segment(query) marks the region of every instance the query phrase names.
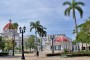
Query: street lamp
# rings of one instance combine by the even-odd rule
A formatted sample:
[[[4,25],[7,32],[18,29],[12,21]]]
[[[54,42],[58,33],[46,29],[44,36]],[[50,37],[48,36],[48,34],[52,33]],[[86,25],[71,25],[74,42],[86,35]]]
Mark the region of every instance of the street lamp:
[[[24,45],[23,40],[23,33],[25,33],[26,28],[25,25],[22,29],[22,27],[19,27],[20,33],[22,33],[22,55],[21,59],[25,60],[24,53],[24,48],[23,43]]]
[[[54,46],[53,45],[54,35],[51,35],[50,37],[52,40],[52,47],[51,45],[52,49],[51,47],[52,50],[53,55],[54,53]]]

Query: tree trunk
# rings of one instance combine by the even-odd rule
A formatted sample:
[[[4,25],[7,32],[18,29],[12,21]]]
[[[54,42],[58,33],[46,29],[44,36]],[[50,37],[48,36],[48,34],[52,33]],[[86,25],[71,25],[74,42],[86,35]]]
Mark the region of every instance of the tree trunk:
[[[86,49],[84,50],[87,50],[87,41],[86,44]]]
[[[26,52],[27,50],[27,42],[26,44]]]
[[[30,53],[31,51],[31,46],[30,48]]]
[[[75,13],[75,9],[73,9],[73,16],[75,23],[75,27],[76,37],[78,41],[78,31],[76,19]],[[78,52],[79,50],[79,44],[78,46]]]
[[[83,51],[83,41],[82,43],[82,53]]]
[[[35,37],[36,43],[36,55],[39,56],[38,48],[38,44],[37,35],[37,31],[35,30],[36,39]]]
[[[41,52],[43,48],[42,43],[42,36],[41,39]]]
[[[15,44],[15,40],[13,38],[13,52],[12,56],[14,56],[14,50]]]
[[[54,50],[53,39],[52,40],[52,54],[54,54]]]

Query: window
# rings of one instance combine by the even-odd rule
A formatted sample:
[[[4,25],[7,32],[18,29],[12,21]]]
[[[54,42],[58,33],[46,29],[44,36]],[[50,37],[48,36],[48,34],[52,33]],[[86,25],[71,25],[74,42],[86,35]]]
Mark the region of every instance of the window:
[[[59,45],[58,48],[58,50],[61,50],[61,45]]]
[[[53,49],[57,50],[61,50],[61,45],[58,45],[53,47],[55,48]]]
[[[54,46],[54,50],[57,50],[56,47],[57,46]]]

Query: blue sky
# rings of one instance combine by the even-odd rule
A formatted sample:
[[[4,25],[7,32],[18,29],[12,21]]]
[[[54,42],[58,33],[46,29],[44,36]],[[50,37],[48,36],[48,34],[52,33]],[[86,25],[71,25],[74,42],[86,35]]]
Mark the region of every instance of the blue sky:
[[[18,26],[22,26],[23,28],[24,24],[27,28],[25,35],[35,34],[34,33],[34,31],[31,32],[29,31],[30,27],[30,22],[36,21],[39,20],[43,26],[47,28],[47,33],[50,34],[60,34],[64,33],[65,34],[69,37],[73,39],[76,37],[74,36],[76,35],[72,34],[75,24],[74,26],[74,21],[71,15],[69,18],[68,16],[64,16],[64,11],[67,6],[63,6],[62,4],[64,1],[68,1],[66,0],[0,0],[0,22],[1,20],[0,25],[0,32],[4,31],[3,30],[3,28],[9,21],[10,18],[12,21],[12,22],[16,22],[20,25]],[[77,18],[77,23],[80,24],[84,22],[90,15],[90,8],[89,10],[90,3],[89,5],[90,0],[78,0],[76,1],[81,1],[85,3],[85,5],[86,6],[82,7],[84,11],[84,14],[82,19],[81,20],[80,16],[78,12],[76,12]],[[72,0],[67,0],[70,1]]]

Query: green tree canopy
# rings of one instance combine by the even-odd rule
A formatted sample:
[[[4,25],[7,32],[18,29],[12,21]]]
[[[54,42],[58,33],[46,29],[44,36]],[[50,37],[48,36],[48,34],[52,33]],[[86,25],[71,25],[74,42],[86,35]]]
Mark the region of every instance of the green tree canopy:
[[[27,44],[29,48],[35,48],[34,39],[35,41],[35,37],[36,36],[32,35],[27,39]]]
[[[1,36],[0,37],[0,49],[3,50],[5,46],[5,41],[3,40]]]
[[[90,43],[90,19],[87,19],[86,21],[78,26],[79,30],[78,36],[79,40],[77,41],[85,43],[87,43],[85,42]]]

